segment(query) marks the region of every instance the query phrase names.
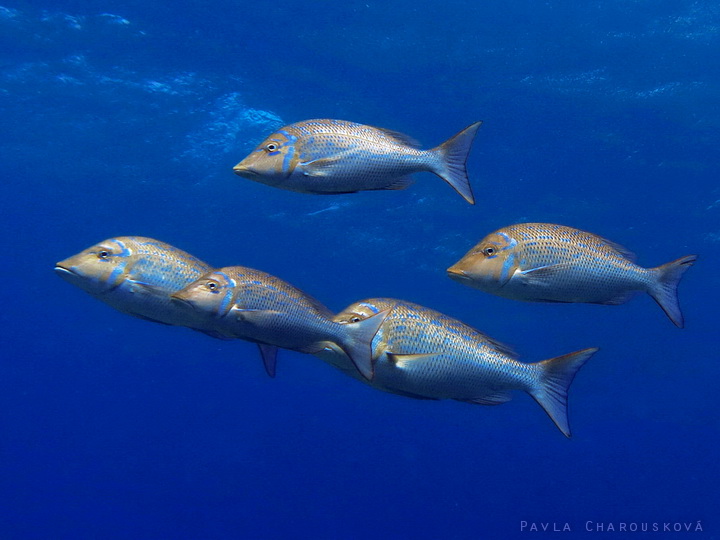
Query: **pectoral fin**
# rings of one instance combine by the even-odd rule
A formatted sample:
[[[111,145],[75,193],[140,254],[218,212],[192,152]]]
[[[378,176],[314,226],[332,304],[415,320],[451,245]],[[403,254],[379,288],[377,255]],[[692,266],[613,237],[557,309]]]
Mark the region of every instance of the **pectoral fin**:
[[[167,296],[168,292],[165,288],[154,285],[149,283],[136,280],[127,279],[127,283],[130,284],[129,288],[131,293],[138,293],[138,292],[155,295],[156,296]]]
[[[267,373],[270,377],[274,378],[276,374],[276,361],[278,349],[276,346],[258,343],[258,347],[262,358],[265,369]]]
[[[300,163],[299,166],[305,175],[315,177],[326,177],[335,175],[339,167],[341,167],[344,160],[347,156],[347,151],[331,156],[312,160]]]
[[[282,315],[282,313],[277,311],[271,310],[245,309],[234,307],[230,310],[232,315],[237,321],[258,325],[265,325],[270,324],[272,320],[278,316]]]
[[[387,353],[388,360],[395,366],[401,368],[405,367],[409,363],[413,362],[413,361],[422,359],[426,359],[430,357],[436,356],[440,353],[432,353],[410,354],[403,354]]]
[[[554,278],[560,273],[569,270],[574,266],[570,263],[559,263],[550,265],[542,266],[516,272],[516,276],[520,277],[523,283],[530,285],[541,285]]]

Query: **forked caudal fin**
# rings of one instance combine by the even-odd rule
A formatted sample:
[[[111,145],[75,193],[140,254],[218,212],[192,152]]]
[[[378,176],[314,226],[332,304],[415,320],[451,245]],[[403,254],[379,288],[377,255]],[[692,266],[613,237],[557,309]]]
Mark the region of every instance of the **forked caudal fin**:
[[[474,204],[474,198],[467,174],[466,163],[475,135],[482,122],[476,122],[454,136],[439,146],[431,150],[439,155],[440,159],[440,164],[437,169],[433,171],[454,188],[467,202]]]
[[[675,325],[680,328],[684,328],[684,319],[679,304],[677,294],[677,287],[681,278],[684,273],[697,259],[697,255],[689,255],[665,264],[654,269],[657,273],[657,280],[653,285],[648,292],[652,298],[656,301]]]
[[[538,371],[538,380],[535,387],[528,392],[536,400],[566,437],[570,438],[571,434],[568,420],[567,405],[568,390],[577,372],[593,354],[597,352],[598,348],[589,348],[543,361],[536,364]]]
[[[374,369],[372,357],[372,342],[375,335],[388,314],[391,310],[384,310],[368,318],[358,322],[346,323],[340,323],[346,333],[345,337],[339,345],[350,359],[361,374],[368,380],[372,380],[374,375]]]

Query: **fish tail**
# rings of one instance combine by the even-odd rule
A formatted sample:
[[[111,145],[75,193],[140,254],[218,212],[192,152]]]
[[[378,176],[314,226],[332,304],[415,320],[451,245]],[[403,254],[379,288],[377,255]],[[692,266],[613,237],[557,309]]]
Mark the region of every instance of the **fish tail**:
[[[684,328],[684,319],[679,304],[677,293],[677,288],[681,278],[684,273],[697,259],[697,255],[688,255],[655,268],[657,278],[650,288],[648,292],[653,299],[657,302],[673,323],[680,328]]]
[[[466,163],[475,135],[482,122],[475,122],[439,146],[431,150],[440,157],[440,163],[434,172],[454,188],[469,204],[474,204],[474,198],[467,174]]]
[[[372,380],[374,375],[374,367],[372,357],[372,341],[384,320],[390,310],[385,310],[373,315],[366,319],[356,322],[342,324],[343,329],[346,333],[342,343],[338,343],[360,373],[368,380]]]
[[[528,391],[566,437],[570,438],[571,434],[568,420],[567,401],[569,387],[577,372],[598,349],[594,348],[588,348],[534,364],[540,373],[536,386]]]

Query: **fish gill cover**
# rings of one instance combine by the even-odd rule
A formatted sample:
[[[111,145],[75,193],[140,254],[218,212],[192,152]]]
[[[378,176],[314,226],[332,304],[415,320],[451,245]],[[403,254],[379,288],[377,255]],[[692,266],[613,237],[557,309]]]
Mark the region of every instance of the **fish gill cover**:
[[[68,2],[9,2],[0,8],[0,153],[5,191],[0,201],[3,246],[0,375],[0,536],[10,538],[407,538],[521,538],[543,527],[570,527],[567,537],[628,527],[691,525],[696,536],[717,537],[718,353],[718,285],[714,271],[720,261],[720,167],[717,149],[720,13],[712,1],[510,2],[501,7],[475,3],[353,2],[238,5],[232,2]],[[577,375],[569,395],[573,441],[563,438],[526,395],[494,408],[402,398],[364,386],[308,355],[280,350],[278,377],[266,378],[254,344],[222,341],[125,316],[57,279],[51,265],[105,238],[124,235],[156,237],[217,266],[244,264],[277,275],[313,295],[336,312],[364,297],[396,297],[440,310],[510,345],[530,363],[594,345],[601,349]],[[610,238],[635,251],[642,266],[655,266],[692,252],[701,256],[678,288],[686,329],[674,329],[648,296],[621,306],[524,304],[470,290],[446,278],[445,270],[488,232],[520,222],[562,223]],[[483,120],[467,164],[476,206],[472,207],[425,172],[409,190],[318,196],[285,192],[234,176],[231,168],[276,128],[309,118],[345,119],[407,133],[429,149],[476,120]]]

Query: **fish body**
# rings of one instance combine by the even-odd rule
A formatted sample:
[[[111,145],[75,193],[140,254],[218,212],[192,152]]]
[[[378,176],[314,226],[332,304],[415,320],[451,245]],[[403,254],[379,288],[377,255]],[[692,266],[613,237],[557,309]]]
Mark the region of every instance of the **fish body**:
[[[174,302],[192,307],[194,312],[204,317],[212,327],[225,336],[247,340],[264,345],[271,354],[279,347],[306,353],[314,353],[333,343],[345,352],[361,373],[368,374],[371,367],[371,341],[384,317],[384,313],[355,324],[340,324],[332,321],[333,313],[320,302],[292,285],[276,277],[261,271],[241,266],[233,266],[211,271],[172,296]],[[273,358],[268,359],[265,354],[267,372],[274,373]]]
[[[510,349],[479,331],[455,319],[426,307],[400,300],[385,298],[374,298],[361,301],[349,306],[335,317],[335,321],[352,323],[385,311],[389,311],[373,340],[373,372],[372,385],[387,391],[425,399],[452,399],[486,405],[496,405],[510,400],[510,391],[517,390],[528,392],[543,408],[562,432],[569,437],[570,430],[567,418],[567,390],[577,371],[598,349],[591,348],[534,364],[521,363]]]
[[[203,325],[203,319],[171,302],[170,294],[176,292],[212,269],[208,264],[181,250],[158,240],[137,236],[127,236],[108,239],[56,264],[55,271],[59,276],[120,311],[143,319],[170,325],[186,326],[212,333],[212,329]]]
[[[422,151],[415,142],[405,135],[384,129],[342,120],[326,119],[312,119],[286,126],[267,137],[254,151],[234,167],[234,172],[243,177],[272,186],[296,192],[323,194],[349,193],[368,190],[405,189],[412,181],[409,176],[414,173],[425,171],[437,174],[470,203],[474,203],[465,165],[474,137],[482,122],[473,124],[438,147]]]
[[[698,259],[695,255],[689,255],[655,268],[645,268],[635,263],[633,254],[621,246],[594,234],[562,225],[541,223],[522,223],[500,229],[486,236],[461,259],[448,269],[448,276],[464,284],[500,296],[517,300],[549,302],[576,302],[606,304],[622,304],[637,293],[646,292],[653,297],[676,326],[683,327],[684,323],[677,298],[677,286],[683,273]]]

